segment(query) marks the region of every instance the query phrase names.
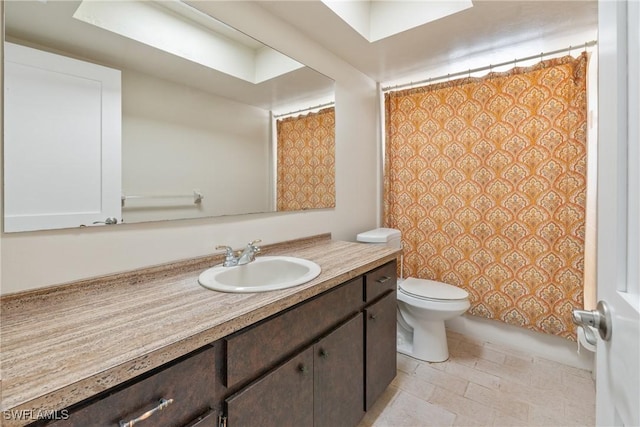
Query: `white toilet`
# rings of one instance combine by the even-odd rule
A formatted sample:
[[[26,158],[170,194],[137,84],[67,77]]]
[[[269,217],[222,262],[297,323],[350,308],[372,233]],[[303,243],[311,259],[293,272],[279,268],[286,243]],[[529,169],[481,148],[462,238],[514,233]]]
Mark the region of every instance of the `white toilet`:
[[[398,342],[397,348],[399,352],[424,361],[433,362],[441,362],[447,360],[449,356],[444,321],[463,314],[470,307],[469,296],[465,290],[452,285],[426,279],[408,278],[404,280],[400,278],[398,282],[397,298],[398,302]],[[357,235],[357,241],[366,243],[383,244],[395,247],[401,248],[401,234],[399,230],[387,228],[378,228]]]

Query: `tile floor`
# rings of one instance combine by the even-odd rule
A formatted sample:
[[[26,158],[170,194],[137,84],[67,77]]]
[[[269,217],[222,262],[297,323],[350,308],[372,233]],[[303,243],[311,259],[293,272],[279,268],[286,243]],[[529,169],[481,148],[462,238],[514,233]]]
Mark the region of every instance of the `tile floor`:
[[[450,359],[442,363],[428,363],[398,354],[398,376],[357,427],[400,427],[445,426],[595,426],[595,385],[589,372],[531,355],[500,345],[479,342],[448,330]]]

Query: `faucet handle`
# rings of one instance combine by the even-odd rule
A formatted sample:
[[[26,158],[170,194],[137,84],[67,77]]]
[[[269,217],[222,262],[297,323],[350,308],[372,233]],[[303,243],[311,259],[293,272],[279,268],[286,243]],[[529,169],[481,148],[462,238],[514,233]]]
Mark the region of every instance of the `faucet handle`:
[[[260,238],[259,240],[255,240],[248,243],[247,248],[249,250],[253,252],[254,254],[257,253],[261,252],[261,248],[257,246],[256,245],[256,244],[261,242]]]
[[[227,257],[232,256],[233,256],[233,249],[229,246],[223,245],[219,245],[214,248],[217,250],[225,249],[225,254]]]
[[[216,250],[224,249],[225,251],[225,259],[223,263],[223,266],[228,267],[237,265],[238,260],[234,254],[234,253],[233,249],[229,246],[223,245],[218,245],[217,247],[216,245]]]

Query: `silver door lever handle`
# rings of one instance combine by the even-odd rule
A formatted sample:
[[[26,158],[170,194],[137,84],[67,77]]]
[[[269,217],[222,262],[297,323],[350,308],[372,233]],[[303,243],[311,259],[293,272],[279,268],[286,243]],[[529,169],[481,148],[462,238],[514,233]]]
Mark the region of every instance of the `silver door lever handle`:
[[[608,341],[611,336],[611,331],[612,327],[610,310],[605,301],[599,301],[595,310],[573,310],[572,315],[572,319],[575,324],[584,328],[586,333],[589,326],[597,330],[600,336],[604,341]]]

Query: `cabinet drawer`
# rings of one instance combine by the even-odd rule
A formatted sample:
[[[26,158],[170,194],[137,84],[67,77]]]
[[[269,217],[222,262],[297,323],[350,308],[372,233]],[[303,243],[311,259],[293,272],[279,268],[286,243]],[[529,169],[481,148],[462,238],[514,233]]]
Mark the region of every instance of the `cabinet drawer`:
[[[395,290],[397,285],[397,261],[392,261],[380,267],[365,274],[365,293],[364,298],[366,302],[371,302],[379,296],[391,290]]]
[[[312,342],[318,336],[359,310],[362,299],[362,278],[359,277],[304,303],[227,338],[226,343],[227,355],[226,386],[230,388],[236,385],[254,378],[290,355],[298,349]]]
[[[172,427],[181,427],[198,420],[201,415],[205,419],[210,420],[214,418],[210,413],[208,418],[206,413],[215,406],[214,386],[215,382],[215,359],[213,346],[207,348],[187,357],[187,358],[133,384],[120,389],[77,409],[70,408],[68,419],[54,423],[55,426],[76,426],[80,427],[95,426],[119,426],[120,421],[128,422],[135,419],[159,406],[163,400],[172,402],[165,403],[164,407],[155,411],[149,416],[144,425],[150,425]]]

